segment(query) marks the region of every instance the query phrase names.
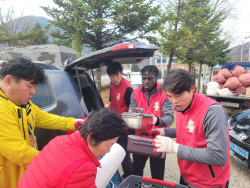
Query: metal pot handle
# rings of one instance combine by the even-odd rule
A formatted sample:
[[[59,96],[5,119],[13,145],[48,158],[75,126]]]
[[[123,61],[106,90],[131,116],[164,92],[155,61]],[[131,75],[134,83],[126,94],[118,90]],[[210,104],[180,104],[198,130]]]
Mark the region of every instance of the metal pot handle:
[[[137,113],[138,110],[140,110],[142,114],[144,111],[145,110],[141,107],[136,107],[132,109],[132,113]]]

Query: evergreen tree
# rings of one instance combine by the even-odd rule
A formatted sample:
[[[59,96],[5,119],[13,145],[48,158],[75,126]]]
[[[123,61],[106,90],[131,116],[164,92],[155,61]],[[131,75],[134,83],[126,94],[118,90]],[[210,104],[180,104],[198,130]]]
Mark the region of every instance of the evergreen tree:
[[[231,49],[228,49],[230,42],[227,42],[223,39],[218,38],[210,44],[212,46],[209,46],[211,57],[210,55],[210,60],[208,60],[208,62],[204,63],[210,67],[210,79],[208,80],[211,80],[212,71],[214,66],[218,64],[221,65],[223,65],[225,62],[230,60],[231,58],[227,56]]]
[[[14,10],[12,6],[7,9],[2,9],[0,6],[0,44],[6,47],[12,47],[10,46],[21,47],[26,46],[30,44],[30,42],[38,38],[42,37],[43,33],[43,31],[29,31],[33,24],[31,20],[29,18],[28,20],[23,17],[23,13],[22,11],[21,15],[17,18]]]
[[[154,44],[162,47],[161,53],[163,53],[163,55],[168,55],[169,57],[169,61],[167,67],[167,73],[170,71],[172,60],[174,56],[178,57],[182,60],[185,59],[182,54],[186,54],[188,52],[188,48],[193,45],[192,44],[193,40],[193,36],[189,28],[183,25],[182,20],[183,22],[183,7],[187,5],[186,4],[183,0],[176,0],[172,2],[171,3],[163,0],[159,2],[164,6],[162,6],[161,15],[161,26],[157,29],[155,33],[160,36],[154,37],[155,36],[146,37],[150,42]]]
[[[213,56],[213,50],[208,48],[213,46],[214,41],[219,39],[221,32],[220,26],[221,22],[225,19],[225,15],[223,10],[218,11],[213,7],[217,7],[208,0],[175,0],[174,3],[168,3],[164,6],[164,10],[162,16],[164,24],[162,24],[157,31],[157,34],[161,37],[150,37],[149,40],[153,43],[157,45],[162,46],[162,53],[169,56],[168,72],[171,66],[171,57],[176,56],[178,61],[189,65],[189,72],[191,72],[191,67],[197,62],[201,64],[207,63],[209,58],[210,63],[215,56]],[[224,46],[224,49],[220,48],[220,53],[225,52],[229,43],[220,46]],[[226,41],[219,40],[223,43]]]
[[[7,46],[12,46],[19,47],[28,46],[31,42],[32,41],[36,39],[37,38],[41,38],[39,37],[43,36],[44,32],[40,30],[36,31],[32,31],[25,33],[20,33],[14,34],[10,32],[10,28],[0,25],[0,44],[4,44],[3,45],[7,44]]]
[[[99,50],[111,45],[126,41],[133,39],[137,39],[156,29],[161,24],[156,19],[159,13],[159,6],[154,5],[154,0],[118,0],[120,1],[112,0],[54,0],[54,2],[58,8],[42,7],[49,16],[53,18],[53,19],[48,26],[48,28],[53,25],[63,30],[62,34],[59,30],[49,32],[54,39],[53,43],[72,47],[77,53],[80,57],[83,47],[83,43],[86,47],[90,47],[94,50]],[[97,76],[98,83],[97,87],[100,93],[101,80],[100,77],[101,75],[99,70]]]
[[[49,32],[55,38],[54,42],[58,44],[63,44],[66,46],[72,46],[80,56],[83,46],[83,44],[95,50],[99,50],[105,47],[124,41],[128,40],[128,37],[135,39],[139,38],[152,31],[161,24],[154,19],[158,14],[159,10],[159,6],[154,6],[154,0],[122,0],[118,1],[114,0],[65,0],[66,1],[58,0],[54,0],[54,3],[59,7],[57,8],[42,7],[48,15],[52,17],[53,19],[48,26],[49,27],[53,25],[63,30],[62,34],[59,30]]]
[[[134,72],[140,72],[140,69],[137,64],[132,64],[131,71]]]
[[[210,63],[217,61],[216,57],[223,55],[228,52],[227,48],[229,47],[229,42],[226,43],[225,40],[222,40],[219,38],[221,34],[221,24],[225,17],[224,11],[221,11],[215,15],[213,6],[209,0],[189,0],[189,5],[185,6],[185,10],[192,14],[187,15],[183,23],[187,27],[189,28],[192,34],[197,34],[193,38],[193,45],[189,48],[188,52],[193,52],[191,53],[187,53],[185,57],[186,57],[186,61],[189,65],[189,72],[191,68],[191,66],[194,62],[198,62],[200,65],[198,81],[198,87],[197,89],[199,93],[200,85],[200,77],[202,69],[202,64],[208,64],[213,65]]]
[[[46,35],[45,30],[43,33],[43,36],[42,36],[38,38],[37,38],[30,43],[30,45],[35,45],[48,44],[50,43],[48,39],[50,38]],[[41,25],[38,21],[34,26],[31,31],[43,31],[43,30]]]

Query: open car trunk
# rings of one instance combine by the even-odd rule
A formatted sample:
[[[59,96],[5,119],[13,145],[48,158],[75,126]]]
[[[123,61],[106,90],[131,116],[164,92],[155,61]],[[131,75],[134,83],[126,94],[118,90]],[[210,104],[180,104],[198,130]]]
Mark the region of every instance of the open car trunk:
[[[139,63],[143,60],[153,56],[155,51],[159,49],[159,47],[143,44],[126,43],[122,43],[116,45],[99,50],[83,56],[75,60],[70,61],[66,61],[64,66],[64,70],[71,74],[76,82],[83,97],[85,103],[89,112],[93,110],[98,110],[104,107],[103,102],[96,88],[95,84],[96,80],[92,71],[93,82],[90,77],[86,72],[87,70],[91,70],[105,66],[112,62],[118,62],[122,64],[135,64]]]
[[[62,116],[69,117],[81,118],[86,115],[93,110],[97,111],[104,107],[101,97],[96,88],[94,75],[92,80],[90,76],[87,72],[88,70],[92,71],[93,69],[108,65],[111,62],[116,61],[122,64],[129,64],[138,63],[145,59],[153,56],[155,50],[160,48],[148,45],[134,44],[119,44],[85,55],[78,59],[74,60],[71,58],[67,60],[64,66],[64,71],[66,72],[61,71],[56,75],[51,77],[50,81],[54,87],[58,87],[59,91],[55,96],[59,98],[60,96],[60,102],[57,101],[57,110],[48,110],[48,112]],[[50,140],[59,135],[65,134],[65,131],[44,129],[40,128],[36,128],[35,133],[37,137],[37,141],[39,150],[41,150]],[[43,107],[46,101],[43,97],[47,97],[47,93],[42,90],[38,92],[43,96],[40,96],[36,102],[40,106],[38,107]],[[59,69],[49,64],[39,63],[42,68],[46,70],[54,69],[59,71]],[[80,106],[78,110],[79,114],[74,116],[75,115],[71,113],[76,106]],[[66,95],[62,95],[63,92],[73,92],[70,99],[65,97]],[[68,78],[64,81],[58,76],[63,75]],[[60,104],[65,104],[70,101],[70,105],[68,106],[60,106]],[[68,111],[72,114],[64,114]],[[55,89],[52,91],[56,92],[57,90]],[[33,100],[37,99],[34,96]],[[70,106],[73,105],[74,107]]]

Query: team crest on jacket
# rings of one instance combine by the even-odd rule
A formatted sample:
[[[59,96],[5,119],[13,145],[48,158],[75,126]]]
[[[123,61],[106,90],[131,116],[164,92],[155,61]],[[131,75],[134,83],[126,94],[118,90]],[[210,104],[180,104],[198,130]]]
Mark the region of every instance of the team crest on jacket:
[[[157,102],[155,102],[153,108],[156,110],[154,111],[158,111],[159,107],[159,103]]]
[[[116,97],[118,101],[120,98],[120,93],[119,92],[117,96]]]
[[[188,123],[187,127],[189,130],[189,132],[193,133],[195,126],[194,125],[194,121],[190,119]]]

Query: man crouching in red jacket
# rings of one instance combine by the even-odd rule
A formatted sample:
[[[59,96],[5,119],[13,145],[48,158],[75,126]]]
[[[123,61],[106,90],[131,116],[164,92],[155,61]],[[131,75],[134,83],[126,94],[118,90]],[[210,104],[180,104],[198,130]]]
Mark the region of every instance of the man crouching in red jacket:
[[[54,187],[58,188],[62,187],[89,188],[96,188],[95,181],[97,169],[100,165],[98,159],[110,151],[111,146],[115,143],[119,137],[123,137],[127,135],[126,124],[119,116],[116,112],[114,112],[104,108],[99,111],[90,115],[80,129],[70,135],[59,136],[49,142],[44,148],[31,162],[19,182],[19,188],[29,188],[38,187],[49,188]]]

